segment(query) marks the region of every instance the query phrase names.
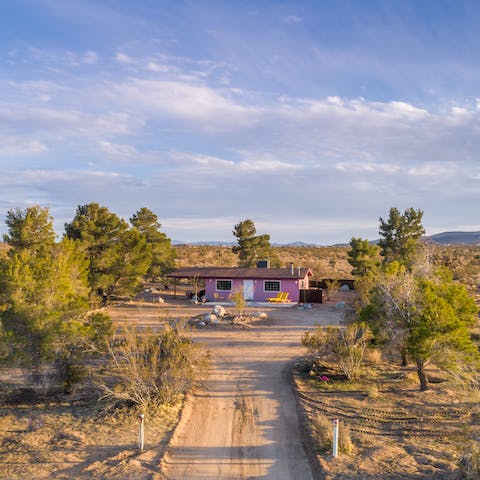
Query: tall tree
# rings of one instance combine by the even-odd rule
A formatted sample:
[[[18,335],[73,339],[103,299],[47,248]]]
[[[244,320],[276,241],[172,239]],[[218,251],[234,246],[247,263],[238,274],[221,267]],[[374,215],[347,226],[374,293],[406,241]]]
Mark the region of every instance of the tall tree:
[[[131,224],[135,227],[145,236],[147,244],[150,244],[152,255],[151,264],[146,275],[153,277],[161,276],[173,270],[174,268],[175,251],[172,247],[170,238],[164,233],[160,231],[161,226],[156,215],[150,210],[144,207],[135,213],[130,219]]]
[[[243,267],[248,267],[255,266],[257,261],[264,259],[269,260],[273,267],[280,264],[278,257],[274,253],[270,243],[270,237],[268,234],[256,235],[256,230],[253,220],[247,219],[235,225],[234,229],[232,233],[237,239],[238,245],[233,246],[232,251],[239,256],[239,265]]]
[[[380,217],[380,226],[379,230],[380,238],[379,245],[381,249],[381,254],[384,258],[384,263],[397,261],[409,268],[413,265],[420,239],[425,232],[422,223],[423,211],[411,208],[407,209],[402,215],[397,208],[390,208],[389,215],[387,221]]]
[[[128,294],[135,293],[141,284],[141,280],[148,270],[151,259],[151,248],[146,242],[145,236],[136,229],[129,229],[128,224],[106,208],[95,203],[78,206],[74,220],[65,225],[66,237],[79,241],[87,257],[90,261],[89,281],[92,288],[102,299],[102,303],[106,305],[113,294]]]
[[[348,252],[348,261],[352,268],[352,275],[359,277],[363,277],[375,275],[381,263],[380,255],[380,250],[378,246],[370,243],[367,239],[358,238],[352,237],[350,244],[350,249]]]
[[[68,357],[67,351],[72,345],[77,344],[85,331],[84,324],[78,318],[87,311],[89,289],[87,280],[88,270],[88,262],[72,240],[65,239],[59,243],[53,243],[54,236],[52,222],[47,210],[39,207],[32,207],[24,212],[17,210],[6,219],[10,232],[6,235],[12,246],[8,256],[0,260],[0,302],[2,306],[0,316],[3,333],[4,349],[9,359],[31,367],[38,378],[45,364]],[[40,232],[38,239],[33,232]]]
[[[3,236],[4,240],[12,247],[12,252],[22,249],[28,249],[32,255],[44,249],[51,249],[55,240],[55,233],[53,229],[53,220],[47,208],[43,208],[38,205],[36,205],[23,210],[18,208],[7,212],[6,223],[9,232]]]

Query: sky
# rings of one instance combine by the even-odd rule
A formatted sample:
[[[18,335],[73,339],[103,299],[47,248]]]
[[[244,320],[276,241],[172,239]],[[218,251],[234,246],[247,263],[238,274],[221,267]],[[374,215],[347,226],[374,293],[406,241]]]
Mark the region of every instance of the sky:
[[[7,210],[39,204],[50,209],[58,235],[74,216],[77,206],[96,201],[126,219],[144,206],[155,212],[168,237],[186,242],[206,240],[233,241],[232,229],[240,220],[253,219],[259,233],[269,233],[273,243],[300,241],[325,245],[348,242],[352,236],[373,239],[378,238],[379,217],[387,218],[390,207],[421,209],[427,234],[453,230],[480,231],[480,1],[444,0],[213,1],[207,0],[1,0],[0,5],[0,233],[6,233],[4,221]]]

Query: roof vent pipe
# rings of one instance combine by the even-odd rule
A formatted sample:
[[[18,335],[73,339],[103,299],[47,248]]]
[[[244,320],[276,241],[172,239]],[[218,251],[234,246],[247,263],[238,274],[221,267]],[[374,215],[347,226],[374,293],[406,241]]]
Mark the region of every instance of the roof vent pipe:
[[[290,263],[291,274],[293,277],[294,273],[294,264],[292,263]]]

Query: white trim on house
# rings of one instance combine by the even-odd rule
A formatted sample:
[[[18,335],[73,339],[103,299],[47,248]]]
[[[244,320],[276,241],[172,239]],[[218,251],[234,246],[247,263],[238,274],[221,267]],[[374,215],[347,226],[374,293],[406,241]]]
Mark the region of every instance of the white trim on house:
[[[263,283],[263,292],[265,293],[278,292],[282,291],[281,288],[281,280],[264,280]],[[278,290],[270,290],[272,289],[266,290],[266,284],[267,282],[272,283],[278,283]]]
[[[233,280],[231,279],[216,279],[215,282],[215,291],[230,292],[232,291],[233,287]],[[218,282],[230,282],[230,289],[227,290],[218,288]]]

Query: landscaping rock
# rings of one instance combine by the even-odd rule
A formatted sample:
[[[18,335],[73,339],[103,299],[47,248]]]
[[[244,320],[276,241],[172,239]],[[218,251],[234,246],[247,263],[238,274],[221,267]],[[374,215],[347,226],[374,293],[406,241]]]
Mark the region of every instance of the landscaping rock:
[[[226,312],[224,308],[223,307],[219,305],[215,305],[212,310],[212,313],[216,315],[216,316],[220,318],[225,316]]]
[[[204,323],[208,324],[213,321],[218,320],[216,315],[212,314],[214,313],[204,314]]]

